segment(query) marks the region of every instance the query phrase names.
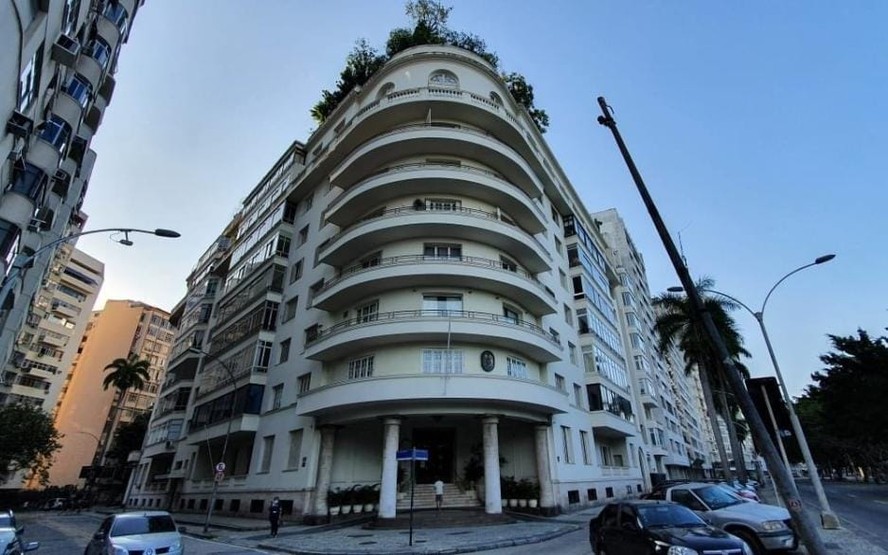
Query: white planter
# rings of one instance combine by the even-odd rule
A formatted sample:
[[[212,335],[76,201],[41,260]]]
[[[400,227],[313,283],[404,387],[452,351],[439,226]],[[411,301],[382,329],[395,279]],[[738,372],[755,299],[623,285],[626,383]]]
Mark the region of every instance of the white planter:
[[[522,508],[526,508],[528,504],[528,500],[526,499],[519,499],[518,502],[518,506]]]
[[[518,505],[518,500],[516,499],[509,499],[508,502],[509,507],[512,508],[517,507]]]
[[[341,507],[341,514],[345,515],[351,513],[352,507],[351,505],[344,505],[342,506]]]
[[[367,503],[369,504],[364,504],[363,509],[364,512],[368,513],[373,512],[374,508],[374,504],[372,503]]]
[[[333,516],[337,516],[339,515],[341,510],[341,506],[337,506],[333,507],[330,507],[330,515]]]
[[[531,508],[537,508],[538,504],[538,499],[531,499],[529,500],[528,501],[528,506]]]
[[[352,507],[352,511],[354,514],[358,514],[362,512],[363,508],[363,504],[353,504]]]
[[[506,499],[501,499],[501,503],[503,508],[507,507],[508,503],[508,500]]]

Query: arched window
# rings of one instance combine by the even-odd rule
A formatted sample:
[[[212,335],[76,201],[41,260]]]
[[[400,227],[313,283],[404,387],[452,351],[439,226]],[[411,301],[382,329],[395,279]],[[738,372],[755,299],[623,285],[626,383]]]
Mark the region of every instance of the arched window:
[[[490,92],[490,99],[496,104],[500,106],[504,105],[503,104],[503,101],[501,97],[495,92]]]
[[[393,91],[395,87],[394,83],[388,82],[383,85],[378,91],[376,96],[377,100],[381,99],[389,94]]]
[[[457,77],[453,72],[446,70],[437,70],[432,72],[429,78],[429,86],[432,87],[459,88],[459,81]]]

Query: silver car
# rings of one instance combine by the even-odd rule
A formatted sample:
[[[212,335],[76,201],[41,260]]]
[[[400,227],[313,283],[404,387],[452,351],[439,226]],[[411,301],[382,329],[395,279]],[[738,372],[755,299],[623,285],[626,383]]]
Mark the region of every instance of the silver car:
[[[122,513],[107,517],[102,523],[85,550],[84,555],[129,555],[136,552],[142,555],[183,555],[184,549],[181,536],[171,515],[164,511],[143,511]]]
[[[39,542],[24,542],[20,539],[24,531],[24,527],[17,526],[15,516],[12,511],[0,511],[0,554],[5,555],[20,555],[25,552],[33,551],[39,548]]]

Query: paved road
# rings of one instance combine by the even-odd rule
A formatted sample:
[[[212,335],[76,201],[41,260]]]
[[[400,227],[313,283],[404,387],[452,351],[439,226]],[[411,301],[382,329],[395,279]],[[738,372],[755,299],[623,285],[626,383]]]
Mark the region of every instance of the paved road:
[[[888,500],[888,485],[865,484],[856,482],[846,483],[825,481],[823,485],[833,511],[837,514],[845,528],[884,549],[888,549]],[[799,491],[807,505],[814,508],[819,507],[813,488],[809,481],[797,481]]]
[[[479,555],[538,555],[541,553],[546,553],[562,555],[588,555],[592,552],[588,539],[588,532],[585,530],[578,530],[578,531],[570,533],[542,543],[531,544],[500,549],[480,552]]]
[[[25,541],[39,541],[41,545],[36,554],[41,555],[74,555],[82,553],[89,540],[101,521],[101,516],[87,513],[77,514],[43,513],[20,513],[16,515],[20,522],[25,525]],[[184,537],[185,551],[190,555],[255,555],[268,552],[188,537]]]

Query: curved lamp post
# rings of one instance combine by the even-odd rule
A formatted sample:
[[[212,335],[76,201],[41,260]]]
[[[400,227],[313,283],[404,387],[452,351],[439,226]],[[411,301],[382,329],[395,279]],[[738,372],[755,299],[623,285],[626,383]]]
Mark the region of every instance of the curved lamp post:
[[[16,281],[20,279],[25,269],[30,268],[40,254],[59,245],[72,241],[82,236],[99,233],[123,233],[125,237],[116,241],[130,247],[133,243],[129,238],[129,233],[144,233],[169,238],[180,238],[180,233],[172,230],[159,228],[152,230],[148,230],[129,228],[103,228],[69,235],[50,242],[42,246],[18,264],[14,263],[3,280],[2,288],[0,288],[0,307],[6,306],[6,300]]]
[[[237,381],[230,367],[218,357],[196,347],[192,347],[187,350],[195,354],[215,360],[227,373],[232,385],[232,392],[236,392]],[[219,481],[214,477],[210,500],[203,528],[204,534],[208,533],[210,523],[217,493]],[[219,462],[224,462],[231,432],[233,418],[234,416],[232,409],[227,418],[227,425],[221,455]],[[210,451],[208,442],[208,456],[212,464],[212,455]],[[234,401],[232,397],[232,406]],[[215,463],[213,466],[215,472]]]
[[[781,371],[764,322],[764,312],[768,301],[775,289],[789,277],[805,269],[831,261],[835,258],[836,254],[828,254],[816,258],[813,262],[799,267],[786,274],[775,283],[768,292],[759,310],[755,311],[738,299],[730,295],[714,290],[701,289],[701,290],[724,297],[736,303],[753,315],[758,323],[768,350],[789,414],[793,431],[796,436],[812,481],[821,510],[821,522],[824,529],[835,529],[840,527],[838,519],[831,509],[822,484],[802,427],[795,410]],[[671,287],[666,290],[673,292],[682,292],[684,287]]]

